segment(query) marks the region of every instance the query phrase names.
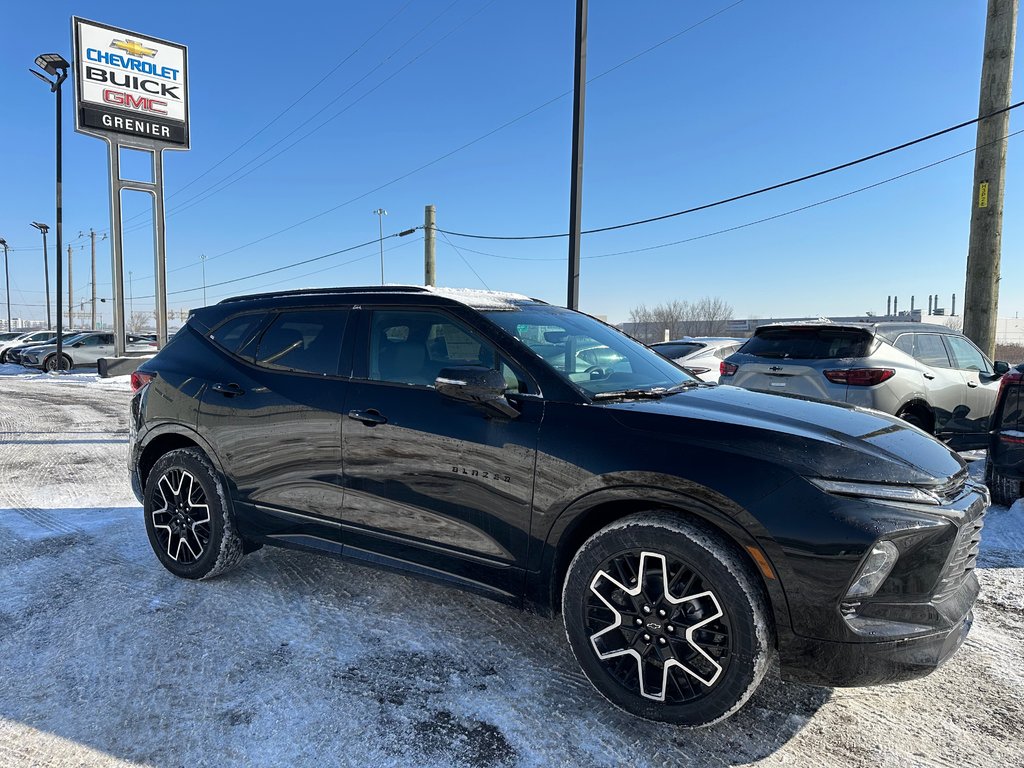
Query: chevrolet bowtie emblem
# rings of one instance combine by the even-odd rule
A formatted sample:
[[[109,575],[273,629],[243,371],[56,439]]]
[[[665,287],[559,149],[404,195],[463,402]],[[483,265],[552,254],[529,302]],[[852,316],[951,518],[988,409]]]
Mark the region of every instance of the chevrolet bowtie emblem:
[[[155,56],[157,50],[145,46],[140,43],[130,39],[123,40],[113,40],[110,47],[122,50],[133,56]]]

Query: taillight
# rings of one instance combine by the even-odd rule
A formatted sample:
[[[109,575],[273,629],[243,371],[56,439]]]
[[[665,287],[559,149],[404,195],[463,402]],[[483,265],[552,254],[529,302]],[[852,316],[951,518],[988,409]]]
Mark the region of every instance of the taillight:
[[[154,374],[138,371],[131,372],[130,381],[132,392],[136,392],[140,390],[154,378]]]
[[[725,377],[734,375],[738,369],[738,365],[734,364],[724,361],[720,362],[720,376]]]
[[[854,368],[852,369],[833,369],[824,371],[824,376],[833,383],[855,386],[873,386],[881,383],[895,376],[895,370],[888,368]]]

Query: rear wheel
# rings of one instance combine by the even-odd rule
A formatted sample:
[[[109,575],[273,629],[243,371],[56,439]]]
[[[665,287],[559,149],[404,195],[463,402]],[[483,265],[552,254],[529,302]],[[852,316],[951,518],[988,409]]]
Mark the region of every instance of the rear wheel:
[[[568,569],[562,600],[563,617],[570,645],[586,676],[611,703],[637,716],[687,726],[708,726],[736,712],[757,689],[775,652],[765,599],[755,576],[729,544],[713,532],[665,511],[632,515],[599,531],[581,547]]]
[[[158,459],[148,475],[144,496],[145,525],[152,548],[163,566],[179,577],[191,579],[205,579],[214,577],[236,566],[244,556],[244,545],[227,506],[226,496],[218,474],[204,453],[197,448],[183,448],[168,452]]]
[[[898,414],[898,417],[902,419],[906,422],[930,434],[934,433],[933,432],[931,419],[921,412],[916,410],[907,410]]]

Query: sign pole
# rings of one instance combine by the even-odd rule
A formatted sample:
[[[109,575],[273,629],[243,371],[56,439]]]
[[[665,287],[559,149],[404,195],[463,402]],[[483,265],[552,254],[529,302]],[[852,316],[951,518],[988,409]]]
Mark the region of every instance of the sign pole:
[[[153,148],[152,153],[153,184],[151,191],[153,198],[154,243],[155,304],[157,339],[158,349],[167,344],[167,317],[165,213],[163,194],[163,173],[162,150]]]
[[[113,297],[113,329],[115,340],[115,357],[122,357],[125,353],[125,348],[124,277],[122,243],[120,167],[120,147],[115,141],[108,141],[108,157],[111,225],[110,230],[112,265]]]

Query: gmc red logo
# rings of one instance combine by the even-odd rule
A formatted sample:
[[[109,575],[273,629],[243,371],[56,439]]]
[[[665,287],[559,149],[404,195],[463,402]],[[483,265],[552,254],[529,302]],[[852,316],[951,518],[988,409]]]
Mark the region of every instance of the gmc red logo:
[[[116,105],[163,115],[167,114],[167,104],[165,101],[154,99],[144,96],[135,96],[129,93],[108,89],[103,89],[103,101]]]

